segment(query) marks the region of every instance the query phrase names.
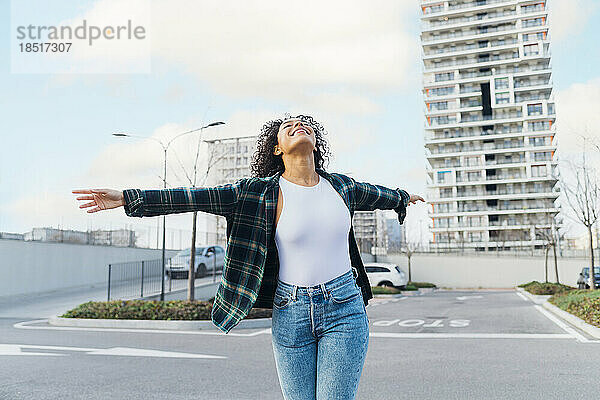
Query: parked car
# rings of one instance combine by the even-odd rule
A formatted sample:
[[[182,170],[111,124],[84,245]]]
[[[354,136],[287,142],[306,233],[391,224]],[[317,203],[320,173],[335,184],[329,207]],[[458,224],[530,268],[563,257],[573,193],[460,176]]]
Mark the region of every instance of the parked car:
[[[225,250],[220,246],[207,246],[205,247],[197,247],[195,254],[195,277],[200,278],[212,273],[216,265],[216,271],[223,271],[224,259]],[[187,278],[189,273],[190,258],[192,249],[188,248],[181,251],[171,258],[166,266],[166,274],[173,279],[177,279],[178,277]]]
[[[390,263],[377,263],[364,263],[367,276],[372,286],[379,286],[396,287],[402,289],[404,289],[408,282],[408,277],[398,265]]]
[[[580,273],[579,279],[577,280],[578,288],[581,289],[589,289],[591,286],[591,278],[589,273],[590,267],[584,267]],[[594,275],[597,288],[600,283],[600,267],[594,267]]]

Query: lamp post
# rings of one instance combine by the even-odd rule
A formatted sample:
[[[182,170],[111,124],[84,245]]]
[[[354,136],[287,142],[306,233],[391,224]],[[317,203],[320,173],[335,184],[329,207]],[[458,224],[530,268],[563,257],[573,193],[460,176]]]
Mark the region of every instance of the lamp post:
[[[164,165],[163,186],[166,190],[167,157],[167,152],[170,145],[174,140],[184,135],[202,130],[211,127],[226,124],[223,122],[217,121],[201,127],[178,134],[165,144],[157,138],[142,136],[121,132],[117,133],[113,133],[113,136],[120,137],[134,137],[153,140],[159,143],[163,149],[164,153]],[[160,301],[164,301],[164,288],[165,266],[165,256],[166,234],[166,215],[163,215],[163,228],[162,259],[161,291],[160,297]]]

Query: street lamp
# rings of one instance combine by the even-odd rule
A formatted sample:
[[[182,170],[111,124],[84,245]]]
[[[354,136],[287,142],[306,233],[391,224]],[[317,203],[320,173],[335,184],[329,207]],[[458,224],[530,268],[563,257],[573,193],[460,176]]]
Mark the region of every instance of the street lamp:
[[[134,137],[153,140],[157,142],[162,146],[164,153],[164,165],[163,186],[166,190],[167,157],[167,151],[171,143],[176,139],[184,135],[202,130],[211,127],[225,124],[225,122],[217,121],[196,129],[190,130],[177,135],[165,144],[158,139],[151,137],[135,135],[123,132],[117,132],[112,134],[113,136],[120,137]],[[165,256],[166,234],[166,215],[163,215],[163,233],[162,256],[162,267],[161,288],[160,301],[164,301],[164,288],[165,266]]]

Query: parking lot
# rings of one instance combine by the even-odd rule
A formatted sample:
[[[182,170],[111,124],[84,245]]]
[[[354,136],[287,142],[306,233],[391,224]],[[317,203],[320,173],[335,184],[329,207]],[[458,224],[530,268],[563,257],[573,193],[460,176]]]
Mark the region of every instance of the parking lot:
[[[514,290],[438,291],[417,296],[373,298],[367,307],[370,323],[370,342],[357,399],[590,399],[596,396],[588,394],[600,377],[597,367],[600,354],[600,343],[558,319]],[[0,318],[0,399],[258,399],[282,399],[272,354],[270,329],[234,329],[227,336],[218,331],[172,331],[52,327],[44,319]]]

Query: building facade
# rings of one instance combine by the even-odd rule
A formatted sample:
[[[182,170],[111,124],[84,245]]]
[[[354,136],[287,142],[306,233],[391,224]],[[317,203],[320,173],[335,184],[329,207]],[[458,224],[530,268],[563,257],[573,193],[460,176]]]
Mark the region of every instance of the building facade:
[[[252,155],[255,152],[257,136],[242,136],[238,137],[206,140],[207,146],[207,167],[210,165],[209,173],[207,177],[207,186],[213,186],[232,183],[242,178],[250,177],[250,166]],[[206,214],[206,234],[205,243],[218,244],[224,247],[226,246],[226,219],[222,216]]]
[[[427,181],[433,237],[432,247],[490,250],[543,246],[556,227],[557,171],[556,137],[547,1],[491,0],[448,0],[444,1],[421,1],[421,35],[425,113],[425,151],[428,162]]]

